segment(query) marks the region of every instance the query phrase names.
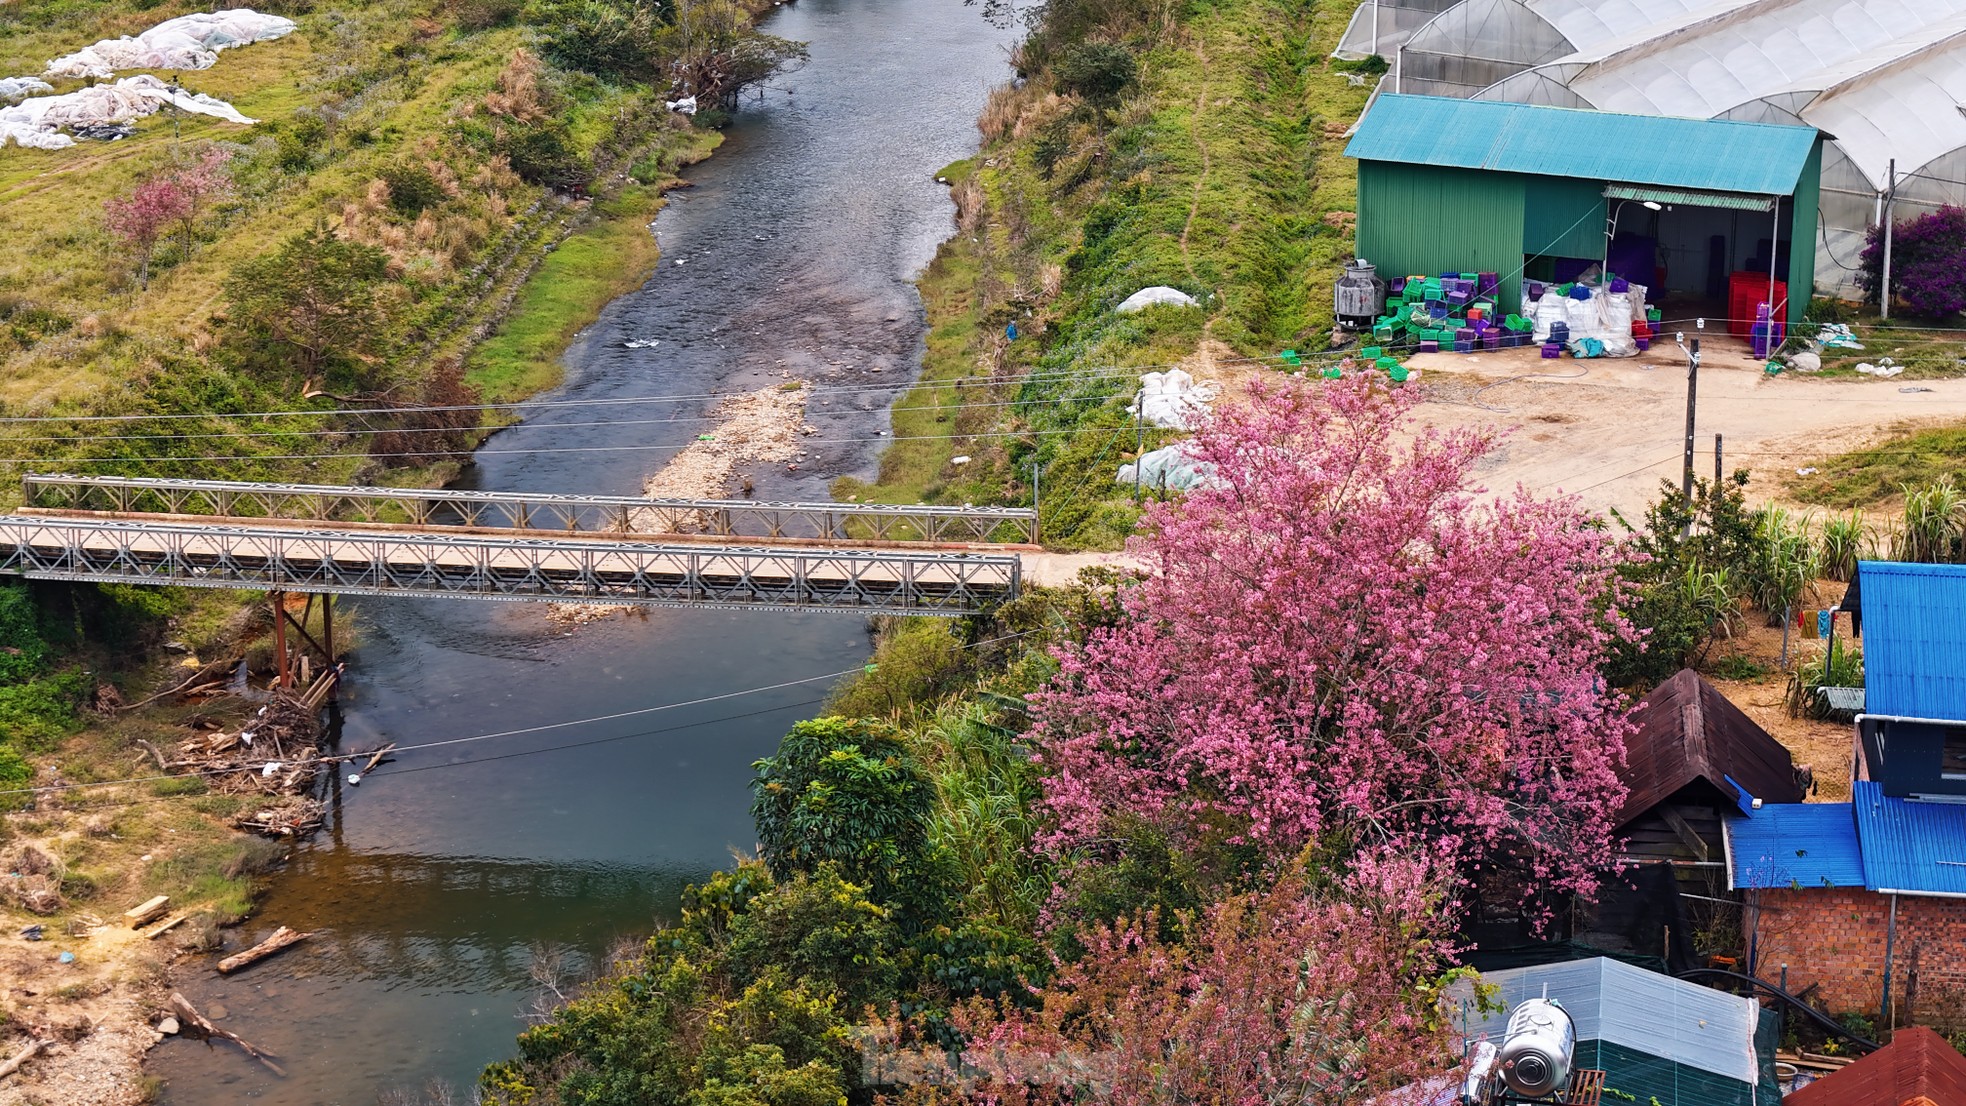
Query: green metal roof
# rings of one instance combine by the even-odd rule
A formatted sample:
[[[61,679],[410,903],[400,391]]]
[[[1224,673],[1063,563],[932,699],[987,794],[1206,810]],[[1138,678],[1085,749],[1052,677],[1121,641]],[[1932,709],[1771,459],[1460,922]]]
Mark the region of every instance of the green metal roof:
[[[1786,196],[1793,193],[1820,133],[1809,127],[1633,115],[1534,105],[1384,93],[1374,101],[1345,151],[1348,156],[1365,160],[1478,169],[1723,192]]]
[[[1694,189],[1625,185],[1609,185],[1604,190],[1605,199],[1613,200],[1649,201],[1670,206],[1699,206],[1762,212],[1770,212],[1775,201],[1771,196],[1709,191]]]

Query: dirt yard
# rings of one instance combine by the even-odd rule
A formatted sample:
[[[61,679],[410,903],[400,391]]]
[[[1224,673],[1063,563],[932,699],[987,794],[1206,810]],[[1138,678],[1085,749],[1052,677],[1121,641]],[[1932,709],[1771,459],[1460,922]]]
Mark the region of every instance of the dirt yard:
[[[1593,510],[1615,509],[1636,522],[1664,478],[1678,480],[1682,462],[1687,374],[1684,355],[1669,339],[1636,359],[1542,360],[1535,347],[1479,354],[1426,354],[1411,358],[1429,397],[1420,409],[1420,420],[1438,426],[1486,426],[1510,432],[1478,474],[1493,491],[1520,484],[1540,493],[1567,491]],[[1740,341],[1708,338],[1699,375],[1695,467],[1699,474],[1712,476],[1714,434],[1722,433],[1724,468],[1751,470],[1750,501],[1780,497],[1787,476],[1827,455],[1867,446],[1908,425],[1966,418],[1966,380],[1823,380],[1796,375],[1767,376]]]

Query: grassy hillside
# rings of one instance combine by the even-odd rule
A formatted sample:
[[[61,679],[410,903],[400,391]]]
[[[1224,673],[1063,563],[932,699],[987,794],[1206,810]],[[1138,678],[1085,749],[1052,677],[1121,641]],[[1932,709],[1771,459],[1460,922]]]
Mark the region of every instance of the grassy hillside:
[[[137,122],[134,138],[55,151],[0,150],[0,415],[233,413],[454,399],[461,392],[431,395],[436,368],[464,355],[516,305],[518,338],[470,363],[470,382],[489,399],[509,399],[553,382],[559,345],[611,296],[645,278],[655,257],[644,228],[662,180],[715,145],[715,133],[675,124],[646,86],[557,64],[553,30],[527,20],[551,7],[485,0],[261,4],[298,19],[300,30],[286,39],[223,52],[211,70],[157,75],[230,102],[259,123],[251,128],[169,111]],[[13,426],[0,436],[0,457],[47,467],[271,478],[428,478],[446,472],[389,473],[418,458],[375,456],[373,431],[401,426],[325,418],[214,419],[124,424],[109,438],[82,424]],[[312,364],[241,316],[228,282],[287,247],[295,233],[317,225],[380,263],[380,276],[363,287],[376,323]],[[71,0],[14,11],[0,43],[0,73],[39,73],[48,58],[199,8],[196,4]],[[228,189],[158,241],[145,288],[139,253],[110,233],[103,204],[208,158],[221,162]],[[520,293],[541,259],[552,260],[546,278]]]
[[[1138,370],[1183,361],[1205,344],[1219,357],[1269,357],[1285,349],[1324,348],[1330,322],[1330,288],[1350,246],[1355,175],[1342,155],[1342,133],[1363,106],[1371,79],[1327,59],[1352,7],[1267,0],[1199,0],[1181,7],[1127,3],[1061,8],[1023,46],[1018,60],[1027,80],[995,90],[979,123],[985,146],[976,159],[949,167],[962,232],[945,247],[922,281],[932,329],[924,384],[907,402],[876,487],[845,484],[840,491],[869,498],[1030,501],[1033,464],[1041,467],[1047,540],[1073,546],[1113,544],[1129,529],[1134,511],[1111,474],[1137,445],[1127,408]],[[1122,317],[1112,309],[1135,290],[1158,283],[1176,287],[1202,302],[1199,309],[1158,308]]]

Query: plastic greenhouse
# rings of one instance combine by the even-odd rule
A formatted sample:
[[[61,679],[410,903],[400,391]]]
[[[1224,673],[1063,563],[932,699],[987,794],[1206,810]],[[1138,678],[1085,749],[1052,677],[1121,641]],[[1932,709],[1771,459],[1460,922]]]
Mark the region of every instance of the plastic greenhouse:
[[[1379,53],[1393,64],[1380,89],[1630,113],[1810,125],[1825,132],[1816,274],[1820,287],[1851,292],[1865,230],[1877,221],[1896,161],[1896,218],[1908,218],[1947,203],[1966,203],[1966,0],[1462,0],[1415,24],[1429,0],[1407,0],[1414,8],[1367,2],[1360,7],[1338,50],[1341,57]]]
[[[1731,995],[1606,958],[1592,959],[1484,973],[1481,982],[1497,989],[1493,997],[1503,1009],[1483,1011],[1473,1001],[1472,988],[1461,983],[1450,996],[1458,1029],[1468,1041],[1500,1041],[1511,1009],[1526,998],[1548,998],[1562,1005],[1577,1029],[1576,1065],[1606,1071],[1605,1102],[1616,1099],[1669,1106],[1748,1106],[1779,1103],[1773,1061],[1780,1017],[1747,997]]]

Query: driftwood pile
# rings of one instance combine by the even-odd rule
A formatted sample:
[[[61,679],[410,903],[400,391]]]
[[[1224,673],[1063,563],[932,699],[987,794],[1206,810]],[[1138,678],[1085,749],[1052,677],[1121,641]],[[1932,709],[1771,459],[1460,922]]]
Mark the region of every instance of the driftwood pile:
[[[312,797],[321,776],[331,765],[323,759],[322,731],[318,721],[321,708],[339,674],[329,670],[302,693],[277,688],[264,706],[236,730],[200,733],[178,744],[164,762],[167,772],[196,772],[212,790],[223,794],[264,796],[266,801],[233,818],[233,826],[277,837],[305,836],[322,825],[323,805]]]

